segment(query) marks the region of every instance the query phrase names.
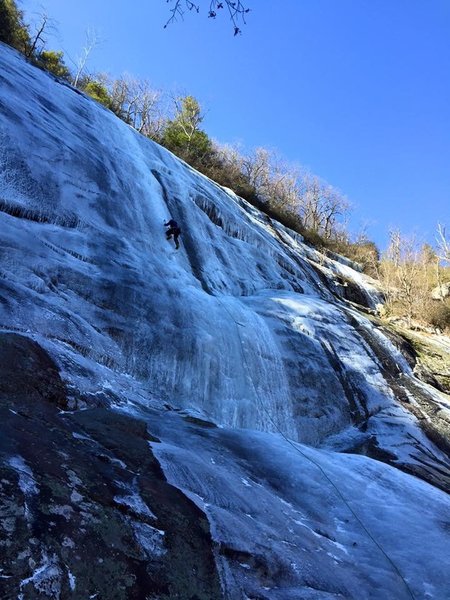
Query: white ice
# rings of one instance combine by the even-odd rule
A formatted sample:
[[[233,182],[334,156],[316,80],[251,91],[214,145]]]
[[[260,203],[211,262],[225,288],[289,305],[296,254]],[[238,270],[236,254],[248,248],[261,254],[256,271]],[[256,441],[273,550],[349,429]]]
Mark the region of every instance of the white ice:
[[[74,409],[104,405],[149,418],[149,429],[157,427],[162,444],[151,444],[170,482],[186,492],[208,514],[214,539],[231,552],[217,557],[221,579],[231,598],[258,595],[283,600],[303,598],[412,598],[447,599],[450,582],[446,561],[449,554],[449,496],[425,482],[364,456],[342,454],[342,450],[361,447],[372,438],[402,463],[412,465],[427,460],[436,469],[448,469],[448,459],[423,433],[416,418],[397,400],[368,339],[375,340],[406,381],[413,381],[448,419],[448,406],[432,388],[417,381],[401,355],[374,325],[346,301],[339,278],[357,288],[373,308],[380,299],[375,284],[345,260],[327,257],[304,244],[301,236],[276,223],[243,200],[193,170],[164,149],[141,136],[97,103],[28,64],[22,56],[0,44],[0,331],[20,333],[38,341],[58,363]],[[165,239],[163,222],[175,217],[182,230],[180,251]],[[135,533],[144,546],[159,545],[159,535],[138,528]],[[136,494],[131,489],[119,497],[139,513]],[[22,485],[32,491],[32,476],[16,462],[10,466],[22,471]],[[59,566],[44,560],[42,574],[57,572]],[[195,423],[197,416],[220,427],[207,428]],[[258,564],[275,565],[262,577]],[[56,507],[68,519],[67,507]]]

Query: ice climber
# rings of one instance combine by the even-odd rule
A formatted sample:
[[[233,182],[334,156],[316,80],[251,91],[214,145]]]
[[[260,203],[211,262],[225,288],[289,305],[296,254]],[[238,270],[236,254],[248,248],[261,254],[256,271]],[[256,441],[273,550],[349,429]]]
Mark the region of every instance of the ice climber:
[[[166,239],[169,240],[173,237],[175,244],[176,250],[177,248],[178,250],[179,246],[178,238],[181,233],[181,230],[175,220],[172,219],[163,225],[169,228],[166,231]]]

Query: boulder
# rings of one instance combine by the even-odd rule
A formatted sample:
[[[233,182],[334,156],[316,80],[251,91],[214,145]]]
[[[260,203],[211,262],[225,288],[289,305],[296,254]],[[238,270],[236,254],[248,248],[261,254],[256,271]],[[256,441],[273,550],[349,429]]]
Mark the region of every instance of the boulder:
[[[450,296],[450,281],[449,283],[445,283],[435,287],[431,292],[431,297],[435,300],[440,300],[446,298]]]

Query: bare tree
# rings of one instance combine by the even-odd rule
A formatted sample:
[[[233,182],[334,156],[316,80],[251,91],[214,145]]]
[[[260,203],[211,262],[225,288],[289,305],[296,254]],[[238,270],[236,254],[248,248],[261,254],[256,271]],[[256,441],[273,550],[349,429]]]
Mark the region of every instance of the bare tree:
[[[323,216],[323,230],[325,238],[331,238],[334,230],[335,230],[338,218],[345,218],[349,211],[350,205],[347,199],[335,188],[331,186],[326,186],[323,190],[323,204],[322,208]]]
[[[321,197],[322,185],[318,177],[307,174],[302,181],[302,195],[299,199],[299,212],[305,228],[318,233],[323,227],[323,217],[321,211]]]
[[[328,239],[332,237],[336,230],[338,219],[343,218],[348,214],[350,207],[348,200],[335,188],[324,182],[316,176],[307,173],[303,176],[299,190],[299,212],[306,229],[313,231],[323,236]]]
[[[440,259],[446,262],[450,262],[450,241],[447,236],[446,231],[446,227],[438,223],[437,230],[437,238],[436,238],[438,245],[438,255]]]
[[[45,47],[46,41],[44,38],[45,33],[51,25],[51,21],[46,13],[42,13],[39,18],[39,22],[35,25],[33,34],[30,34],[30,45],[28,49],[27,48],[24,54],[28,58],[32,57],[36,52],[39,44],[41,50]]]
[[[283,210],[288,210],[298,215],[299,185],[300,178],[298,169],[285,163],[279,162],[276,165],[271,175],[269,187],[269,193],[273,204]]]
[[[84,70],[89,57],[91,53],[101,42],[98,33],[93,29],[88,29],[85,34],[85,44],[83,48],[80,56],[76,62],[76,72],[73,79],[73,84],[76,88]]]
[[[224,163],[232,170],[238,175],[243,172],[243,161],[244,159],[239,147],[235,145],[229,144],[221,144],[214,140],[214,149],[220,161]]]
[[[275,151],[260,147],[247,154],[242,154],[239,148],[222,148],[221,158],[243,176],[248,185],[252,187],[257,196],[276,212],[296,221],[307,229],[329,239],[338,236],[342,237],[345,232],[343,221],[351,208],[348,201],[339,191],[308,172],[304,167],[291,164],[280,157]]]
[[[139,132],[149,137],[157,138],[159,132],[162,128],[162,123],[163,119],[160,108],[160,103],[161,93],[153,89],[148,81],[144,80],[139,80],[129,75],[125,75],[120,78],[112,82],[109,86],[109,91],[111,96],[112,110]]]
[[[450,263],[450,242],[447,237],[445,226],[439,223],[437,227],[437,234],[436,239],[437,243],[436,266],[436,274],[438,294],[442,302],[445,297],[444,287],[444,283],[442,279],[442,275],[441,262]]]
[[[209,0],[208,18],[215,19],[221,10],[226,10],[232,22],[235,36],[241,33],[241,28],[237,25],[240,21],[244,24],[246,23],[245,18],[250,11],[241,0]],[[166,27],[179,18],[183,18],[186,11],[200,13],[200,4],[191,0],[165,0],[171,5],[170,12],[170,17],[164,27]]]
[[[298,185],[300,178],[300,168],[292,165],[281,159],[277,153],[260,147],[256,149],[251,153],[241,157],[240,165],[242,173],[249,183],[255,190],[258,196],[266,202],[279,209],[284,210],[289,210],[295,213],[298,207]]]
[[[162,95],[160,91],[152,89],[148,82],[144,81],[141,89],[142,93],[139,105],[139,113],[140,115],[135,127],[142,134],[155,140],[159,140],[163,132],[165,124],[167,120],[167,113],[161,103]]]
[[[429,301],[429,253],[424,245],[420,246],[414,237],[405,237],[397,230],[390,232],[390,244],[382,259],[380,266],[380,274],[385,294],[388,311],[397,313],[406,317],[409,327],[413,317],[424,318],[426,305]]]
[[[223,185],[232,189],[239,195],[246,197],[253,196],[254,191],[246,179],[243,174],[243,162],[244,158],[239,145],[221,144],[217,141],[213,141],[211,156],[212,159],[209,170],[205,173],[214,180]]]
[[[269,186],[270,176],[270,154],[268,150],[260,147],[255,149],[254,152],[243,157],[241,162],[243,174],[247,179],[250,185],[254,188],[256,193],[262,197],[265,197]]]

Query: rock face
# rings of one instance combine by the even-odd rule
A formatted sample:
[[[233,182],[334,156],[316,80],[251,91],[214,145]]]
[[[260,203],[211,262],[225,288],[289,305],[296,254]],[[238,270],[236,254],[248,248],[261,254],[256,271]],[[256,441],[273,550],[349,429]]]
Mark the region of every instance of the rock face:
[[[67,402],[64,387],[57,369],[46,352],[30,339],[16,334],[2,334],[0,338],[0,401],[1,423],[0,451],[5,460],[1,468],[0,501],[3,529],[1,552],[1,570],[2,598],[73,597],[77,598],[94,596],[111,599],[138,598],[203,598],[220,597],[221,589],[213,554],[208,522],[202,511],[183,493],[169,484],[149,447],[149,441],[157,441],[148,433],[144,421],[100,408],[73,413],[60,412]]]
[[[143,138],[96,103],[30,65],[10,49],[0,45],[0,407],[1,493],[0,580],[1,598],[118,598],[179,599],[446,598],[450,582],[447,571],[450,470],[448,397],[415,377],[415,357],[364,313],[381,300],[372,282],[345,261],[324,256],[303,244],[302,238],[188,167],[164,149]],[[162,224],[173,216],[182,228],[180,251],[165,240]]]
[[[436,300],[441,300],[448,297],[450,294],[450,283],[446,283],[439,286],[437,286],[433,289],[431,293],[431,297]]]

